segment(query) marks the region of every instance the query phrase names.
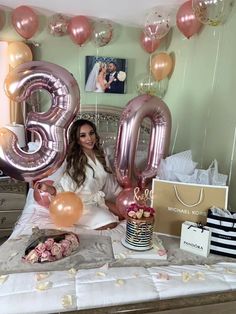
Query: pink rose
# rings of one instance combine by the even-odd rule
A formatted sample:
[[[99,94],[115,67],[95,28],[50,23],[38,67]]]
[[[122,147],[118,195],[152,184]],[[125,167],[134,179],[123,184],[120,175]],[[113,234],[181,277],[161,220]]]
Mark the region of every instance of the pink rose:
[[[65,257],[70,256],[72,252],[72,248],[70,247],[69,247],[63,251],[63,256]]]
[[[35,250],[38,251],[36,252],[40,254],[46,250],[46,247],[44,243],[39,243],[35,248]]]
[[[62,253],[65,249],[66,250],[71,246],[71,242],[69,240],[65,239],[63,240],[61,240],[60,243],[62,247]]]
[[[32,263],[38,262],[39,258],[39,256],[36,250],[34,249],[32,250],[31,250],[25,258],[26,261]]]
[[[42,254],[40,260],[42,262],[46,261],[50,261],[50,259],[52,256],[51,252],[47,251],[46,251],[42,252]]]
[[[60,243],[54,243],[52,246],[51,250],[51,254],[54,256],[55,256],[59,254],[63,251],[63,249]]]
[[[74,234],[66,234],[65,237],[65,239],[70,241],[73,242],[74,241],[79,242],[78,237]]]
[[[51,250],[52,247],[54,243],[54,239],[52,238],[48,238],[44,243],[46,247],[47,250]]]

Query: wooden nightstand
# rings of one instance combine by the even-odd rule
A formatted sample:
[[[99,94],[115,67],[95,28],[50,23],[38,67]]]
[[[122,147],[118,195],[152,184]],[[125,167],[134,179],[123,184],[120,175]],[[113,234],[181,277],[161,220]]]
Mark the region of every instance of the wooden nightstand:
[[[10,235],[13,229],[16,222],[21,214],[23,208],[25,204],[27,192],[27,182],[16,181],[8,177],[0,177],[0,238],[5,237]]]

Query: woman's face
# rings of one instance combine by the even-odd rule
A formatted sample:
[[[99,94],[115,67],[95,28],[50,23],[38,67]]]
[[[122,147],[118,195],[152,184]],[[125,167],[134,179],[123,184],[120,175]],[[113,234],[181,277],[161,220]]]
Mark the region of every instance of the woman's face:
[[[82,126],[77,131],[77,135],[78,143],[81,147],[84,152],[93,150],[94,146],[96,142],[96,136],[95,132],[91,126],[87,124],[86,124]]]

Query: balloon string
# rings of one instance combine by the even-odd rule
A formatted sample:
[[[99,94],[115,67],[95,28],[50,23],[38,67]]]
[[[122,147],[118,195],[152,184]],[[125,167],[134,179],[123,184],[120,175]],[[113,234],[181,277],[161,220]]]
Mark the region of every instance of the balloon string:
[[[96,96],[95,94],[95,123],[98,127],[98,120],[99,122],[98,117],[98,94],[100,94],[95,92]],[[98,59],[98,54],[99,50],[97,46],[96,51],[96,59]]]
[[[235,125],[234,133],[233,142],[231,155],[230,164],[229,175],[228,182],[228,186],[230,186],[232,175],[233,163],[235,151],[236,135],[236,127]]]
[[[219,55],[221,39],[221,32],[223,32],[222,30],[218,30],[218,34],[219,34],[217,42],[217,46],[215,60],[213,72],[213,75],[211,87],[211,93],[214,94],[214,89],[215,85],[217,68],[218,64]],[[201,158],[200,167],[202,168],[205,155],[207,139],[208,124],[208,120],[209,121],[213,102],[211,102],[208,106],[208,108],[206,118],[206,122],[204,132],[204,136],[202,150],[202,154]],[[213,35],[215,38],[216,34],[216,30],[213,31]]]
[[[80,84],[82,75],[81,71],[81,67],[80,60],[82,58],[78,58],[78,71],[79,77],[78,82],[79,80],[79,86]],[[86,98],[83,102],[82,97],[82,96],[80,93],[80,105],[82,110],[83,103],[85,103]],[[86,93],[83,93],[84,97],[85,99],[86,97]]]

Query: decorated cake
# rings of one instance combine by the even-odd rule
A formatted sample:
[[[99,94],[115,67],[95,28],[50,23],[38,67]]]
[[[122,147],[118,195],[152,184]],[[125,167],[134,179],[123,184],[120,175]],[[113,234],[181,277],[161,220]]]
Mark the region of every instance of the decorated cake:
[[[137,250],[147,250],[152,248],[152,240],[154,220],[154,212],[155,212],[153,208],[146,205],[147,198],[140,200],[135,192],[136,202],[130,204],[127,209],[127,213],[126,234],[124,242],[123,240],[123,245],[130,249]]]

